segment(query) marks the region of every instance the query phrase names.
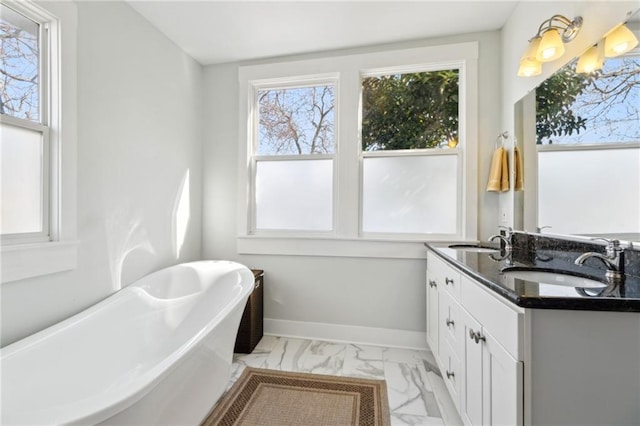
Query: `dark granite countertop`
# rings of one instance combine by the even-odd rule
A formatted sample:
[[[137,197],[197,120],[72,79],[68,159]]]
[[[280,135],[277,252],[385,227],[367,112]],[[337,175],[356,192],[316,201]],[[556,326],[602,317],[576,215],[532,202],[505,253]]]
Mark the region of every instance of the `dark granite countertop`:
[[[503,269],[508,268],[534,269],[551,272],[565,271],[573,275],[597,280],[605,283],[605,270],[596,267],[575,265],[566,261],[564,252],[555,253],[551,250],[540,251],[533,256],[515,256],[507,257],[505,252],[498,251],[491,253],[470,251],[462,249],[449,248],[449,244],[434,244],[424,243],[427,248],[442,259],[504,298],[521,307],[541,309],[586,310],[632,312],[640,312],[640,277],[630,275],[626,275],[622,284],[597,288],[578,288],[565,285],[558,285],[515,278],[502,274]]]

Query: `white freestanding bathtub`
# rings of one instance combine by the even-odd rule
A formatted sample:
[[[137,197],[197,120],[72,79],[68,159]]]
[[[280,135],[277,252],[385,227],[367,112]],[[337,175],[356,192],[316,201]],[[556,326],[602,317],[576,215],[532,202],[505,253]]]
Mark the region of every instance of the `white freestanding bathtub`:
[[[151,274],[82,312],[60,323],[1,349],[1,418],[1,425],[105,424],[156,425],[196,425],[201,422],[224,391],[229,380],[234,343],[244,306],[254,284],[253,273],[240,264],[224,261],[199,261],[170,267]]]

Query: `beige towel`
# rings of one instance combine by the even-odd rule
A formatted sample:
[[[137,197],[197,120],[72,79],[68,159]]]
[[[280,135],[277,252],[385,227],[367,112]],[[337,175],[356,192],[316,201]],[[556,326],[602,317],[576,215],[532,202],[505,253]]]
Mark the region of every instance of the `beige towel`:
[[[507,155],[507,151],[503,147],[502,151],[501,170],[501,192],[507,191],[510,189],[509,174],[508,160]]]
[[[520,154],[519,150],[516,146],[514,149],[514,159],[515,177],[514,190],[518,191],[522,191],[524,189],[523,178],[523,168],[522,157]]]
[[[486,190],[497,192],[510,190],[509,189],[508,163],[506,150],[503,147],[499,147],[493,154],[487,186]]]

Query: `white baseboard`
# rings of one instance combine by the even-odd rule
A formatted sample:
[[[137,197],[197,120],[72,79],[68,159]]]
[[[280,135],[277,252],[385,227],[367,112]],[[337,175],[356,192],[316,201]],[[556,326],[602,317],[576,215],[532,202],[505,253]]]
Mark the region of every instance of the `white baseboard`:
[[[363,344],[381,346],[417,349],[424,350],[428,348],[426,342],[426,332],[421,332],[392,329],[319,323],[264,318],[264,334],[278,336],[320,340]]]

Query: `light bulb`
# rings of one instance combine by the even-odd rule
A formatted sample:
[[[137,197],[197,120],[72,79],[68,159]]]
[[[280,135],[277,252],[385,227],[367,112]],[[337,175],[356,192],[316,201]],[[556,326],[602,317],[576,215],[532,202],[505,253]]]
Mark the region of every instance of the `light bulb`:
[[[631,50],[638,45],[638,40],[632,31],[624,24],[605,37],[604,54],[607,57],[615,57],[623,54]]]
[[[590,48],[584,53],[580,57],[576,66],[576,73],[589,73],[602,68],[604,63],[603,50],[599,44]]]
[[[539,45],[536,57],[536,60],[540,62],[549,62],[560,58],[564,53],[564,45],[560,35],[557,30],[551,29],[546,31],[543,35]]]
[[[541,74],[542,67],[541,63],[535,60],[531,60],[526,58],[521,58],[520,64],[517,75],[521,77],[528,77],[537,75]]]

